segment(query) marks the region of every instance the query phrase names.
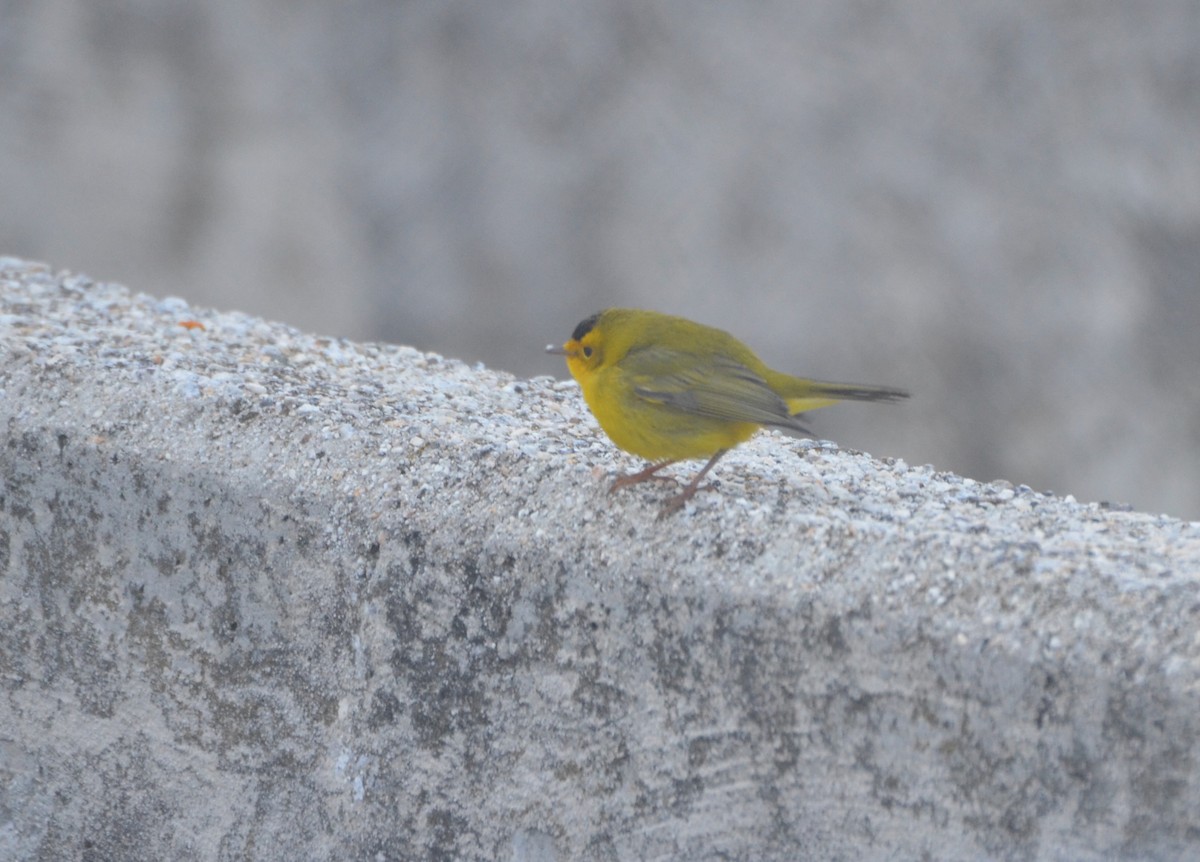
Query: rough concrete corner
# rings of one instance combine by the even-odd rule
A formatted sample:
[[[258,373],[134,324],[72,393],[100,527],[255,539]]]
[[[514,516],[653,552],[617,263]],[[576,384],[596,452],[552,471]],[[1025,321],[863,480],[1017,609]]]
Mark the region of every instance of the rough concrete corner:
[[[428,859],[1180,859],[1199,853],[1200,526],[1124,512],[766,435],[723,461],[716,488],[667,522],[654,521],[660,488],[607,496],[605,475],[630,466],[597,436],[572,387],[544,379],[524,381],[403,348],[326,340],[242,315],[212,313],[9,259],[0,266],[0,849],[4,858]]]

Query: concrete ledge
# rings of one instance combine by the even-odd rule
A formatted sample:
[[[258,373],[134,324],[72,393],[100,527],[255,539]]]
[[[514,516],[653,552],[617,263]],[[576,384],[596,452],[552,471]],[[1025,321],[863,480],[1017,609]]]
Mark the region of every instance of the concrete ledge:
[[[1178,859],[1200,856],[1200,525],[1091,505],[765,434],[720,464],[718,486],[667,522],[654,521],[662,486],[607,496],[608,475],[634,465],[600,437],[571,383],[525,381],[402,348],[326,340],[243,315],[211,313],[7,258],[0,271],[0,857],[17,859],[919,859]],[[880,411],[880,421],[904,422],[902,408]]]

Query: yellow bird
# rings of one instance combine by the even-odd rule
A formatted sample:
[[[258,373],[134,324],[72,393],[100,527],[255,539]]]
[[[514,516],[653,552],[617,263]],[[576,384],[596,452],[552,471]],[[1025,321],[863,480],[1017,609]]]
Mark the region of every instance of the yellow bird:
[[[707,458],[707,462],[681,493],[667,500],[659,518],[680,509],[695,493],[702,479],[728,450],[750,438],[760,427],[775,427],[808,434],[796,415],[843,400],[894,401],[909,396],[896,388],[819,381],[786,375],[768,368],[747,346],[726,332],[679,317],[644,310],[611,308],[581,321],[562,347],[547,346],[546,352],[565,355],[568,368],[581,387],[584,399],[603,430],[618,447],[652,462],[644,470],[617,478],[609,492],[650,479],[661,469],[680,460]]]

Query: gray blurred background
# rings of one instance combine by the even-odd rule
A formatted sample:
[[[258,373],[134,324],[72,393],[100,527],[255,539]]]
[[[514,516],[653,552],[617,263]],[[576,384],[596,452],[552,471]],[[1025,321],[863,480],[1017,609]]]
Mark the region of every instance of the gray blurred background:
[[[560,360],[540,353],[589,313],[613,303],[653,307],[721,326],[751,342],[771,365],[806,375],[908,386],[916,397],[901,407],[847,405],[813,415],[818,434],[875,454],[1196,519],[1200,502],[1200,0],[979,0],[975,2],[645,2],[296,2],[292,0],[0,0],[0,250],[205,305],[249,311],[325,334],[404,343],[523,374],[567,375]]]

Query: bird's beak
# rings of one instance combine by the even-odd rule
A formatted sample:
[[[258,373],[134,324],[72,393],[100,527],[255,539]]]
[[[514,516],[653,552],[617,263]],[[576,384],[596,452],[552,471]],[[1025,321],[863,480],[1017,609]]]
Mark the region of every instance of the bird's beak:
[[[545,351],[546,353],[551,354],[567,356],[572,354],[567,350],[565,346],[556,346],[551,344],[546,346]]]

